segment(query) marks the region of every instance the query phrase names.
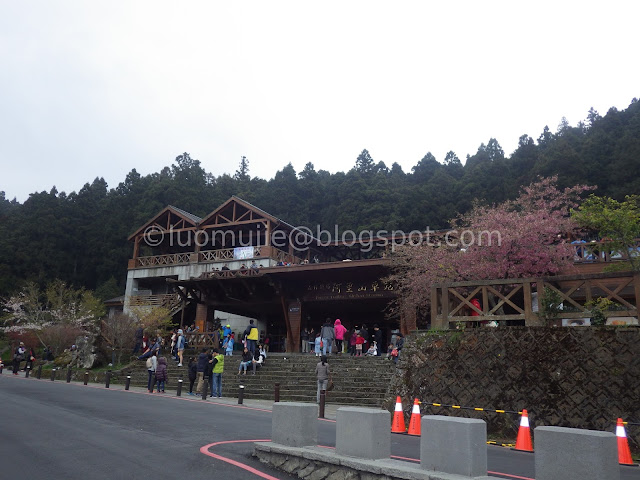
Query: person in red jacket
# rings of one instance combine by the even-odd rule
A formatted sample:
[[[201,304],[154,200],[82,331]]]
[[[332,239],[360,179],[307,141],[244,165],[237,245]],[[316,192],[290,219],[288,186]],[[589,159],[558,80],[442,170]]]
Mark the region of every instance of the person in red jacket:
[[[362,335],[359,333],[357,334],[356,343],[356,356],[362,356],[363,346],[365,342],[365,340]]]

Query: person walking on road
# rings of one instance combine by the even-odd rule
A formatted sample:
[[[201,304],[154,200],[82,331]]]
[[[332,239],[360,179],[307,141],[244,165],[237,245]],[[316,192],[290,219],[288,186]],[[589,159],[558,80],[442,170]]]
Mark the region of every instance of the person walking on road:
[[[334,328],[331,324],[331,319],[327,318],[321,330],[321,336],[323,345],[322,348],[322,355],[331,355],[332,347],[333,342],[335,338],[335,333]]]
[[[321,361],[316,365],[317,387],[317,403],[321,402],[320,401],[320,396],[321,390],[326,390],[328,385],[328,381],[330,377],[330,372],[328,363],[326,355],[321,355]]]

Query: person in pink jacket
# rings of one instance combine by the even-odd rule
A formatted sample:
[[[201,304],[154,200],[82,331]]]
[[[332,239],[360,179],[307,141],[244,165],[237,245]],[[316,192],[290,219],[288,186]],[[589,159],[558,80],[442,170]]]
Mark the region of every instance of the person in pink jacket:
[[[343,353],[343,344],[344,336],[347,330],[341,323],[341,319],[336,319],[334,323],[335,338],[336,344],[337,353]]]

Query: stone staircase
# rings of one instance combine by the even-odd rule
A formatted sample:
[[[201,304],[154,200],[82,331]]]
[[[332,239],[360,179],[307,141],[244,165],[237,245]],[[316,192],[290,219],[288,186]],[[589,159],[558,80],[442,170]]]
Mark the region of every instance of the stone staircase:
[[[223,375],[223,397],[238,397],[239,385],[244,385],[244,398],[274,400],[274,383],[280,383],[280,401],[315,402],[317,388],[315,367],[319,360],[315,355],[303,354],[270,353],[264,366],[258,369],[255,376],[248,370],[247,375],[237,375],[239,365],[241,358],[239,354],[225,358],[225,367]],[[350,404],[363,406],[380,407],[387,396],[387,390],[391,379],[395,372],[395,364],[383,357],[353,357],[346,355],[333,355],[328,358],[335,388],[327,394],[327,403]],[[144,361],[136,361],[113,377],[113,383],[123,383],[127,372],[131,372],[131,385],[142,387],[147,385],[147,372]],[[171,358],[167,357],[169,379],[166,390],[175,390],[178,378],[182,375],[183,381],[183,394],[187,392],[189,384],[186,360],[191,356],[196,356],[192,350],[185,353],[185,364],[179,368]]]

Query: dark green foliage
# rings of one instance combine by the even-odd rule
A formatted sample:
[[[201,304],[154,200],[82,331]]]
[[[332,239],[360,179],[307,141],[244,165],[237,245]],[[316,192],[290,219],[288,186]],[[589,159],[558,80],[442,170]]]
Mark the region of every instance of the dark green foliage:
[[[407,174],[395,161],[389,167],[365,149],[356,157],[352,170],[334,173],[316,169],[310,161],[298,174],[290,163],[270,179],[250,178],[248,159],[242,157],[237,171],[215,177],[205,171],[199,162],[186,153],[179,155],[172,166],[142,177],[134,168],[118,186],[109,189],[103,178],[97,178],[79,191],[68,194],[55,190],[33,193],[23,204],[8,200],[0,191],[0,297],[9,295],[28,281],[43,283],[57,277],[71,285],[91,289],[100,288],[102,297],[113,297],[124,290],[127,263],[133,248],[127,237],[168,205],[173,205],[203,218],[231,196],[236,195],[291,224],[333,230],[336,223],[340,230],[402,230],[447,228],[450,219],[469,210],[474,198],[492,204],[516,197],[520,187],[531,183],[538,176],[558,175],[560,187],[583,183],[598,186],[596,194],[618,200],[640,191],[640,103],[635,99],[626,110],[612,109],[603,116],[591,108],[584,123],[572,128],[564,119],[554,135],[547,126],[537,138],[522,134],[516,150],[508,158],[496,139],[492,138],[463,164],[452,150],[440,161],[427,152]]]

